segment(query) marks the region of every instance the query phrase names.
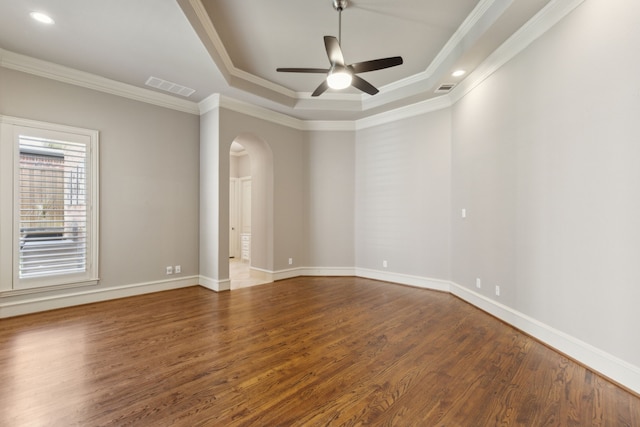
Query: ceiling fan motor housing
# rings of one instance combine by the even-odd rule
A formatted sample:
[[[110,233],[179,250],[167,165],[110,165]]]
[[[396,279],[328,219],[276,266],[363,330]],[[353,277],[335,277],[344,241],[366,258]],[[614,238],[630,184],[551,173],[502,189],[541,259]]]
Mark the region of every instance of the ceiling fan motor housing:
[[[339,11],[343,10],[347,7],[348,1],[349,0],[333,0],[333,8]]]
[[[347,7],[348,0],[332,0],[333,7],[338,11],[339,19],[338,34],[338,38],[331,36],[324,36],[325,47],[328,58],[331,64],[330,69],[318,68],[277,68],[277,72],[314,73],[327,74],[327,76],[310,96],[314,97],[319,96],[329,88],[340,90],[352,86],[370,95],[378,94],[379,90],[368,82],[355,74],[384,69],[403,64],[402,57],[398,56],[386,58],[382,58],[346,65],[341,47],[341,13],[343,9]]]

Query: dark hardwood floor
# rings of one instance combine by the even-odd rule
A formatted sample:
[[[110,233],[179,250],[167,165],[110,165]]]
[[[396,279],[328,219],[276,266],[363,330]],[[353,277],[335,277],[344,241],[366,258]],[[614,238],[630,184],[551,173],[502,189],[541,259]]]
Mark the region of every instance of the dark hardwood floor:
[[[30,426],[342,426],[371,425],[404,426],[640,426],[640,399],[508,326],[448,294],[357,278],[298,278],[219,294],[196,287],[0,320],[0,426]]]

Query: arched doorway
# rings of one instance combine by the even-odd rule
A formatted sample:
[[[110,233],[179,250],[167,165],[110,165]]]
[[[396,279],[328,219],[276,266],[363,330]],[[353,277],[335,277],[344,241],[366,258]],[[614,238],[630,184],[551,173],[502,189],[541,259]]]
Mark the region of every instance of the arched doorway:
[[[229,153],[229,272],[230,290],[271,282],[273,237],[272,230],[273,194],[273,166],[271,149],[266,142],[252,134],[240,134],[232,141]]]

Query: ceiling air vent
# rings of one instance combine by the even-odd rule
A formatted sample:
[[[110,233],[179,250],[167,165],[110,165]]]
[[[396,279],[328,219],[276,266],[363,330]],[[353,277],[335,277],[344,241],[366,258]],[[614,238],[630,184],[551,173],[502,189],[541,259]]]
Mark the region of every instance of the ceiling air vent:
[[[446,93],[453,89],[456,85],[454,84],[442,84],[442,85],[438,87],[435,91],[435,93]]]
[[[175,94],[183,96],[188,97],[195,92],[195,89],[190,88],[171,82],[152,76],[148,78],[145,84],[148,86]]]

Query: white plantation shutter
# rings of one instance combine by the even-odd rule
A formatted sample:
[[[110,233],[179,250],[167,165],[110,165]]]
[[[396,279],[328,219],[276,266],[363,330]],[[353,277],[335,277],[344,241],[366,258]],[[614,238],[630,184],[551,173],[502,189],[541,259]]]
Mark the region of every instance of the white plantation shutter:
[[[5,116],[0,115],[0,236],[14,236],[10,239],[0,239],[0,295],[23,294],[58,288],[93,285],[98,283],[99,179],[99,160],[98,131]]]
[[[19,225],[20,229],[19,278],[25,278],[87,272],[87,228],[89,219],[86,201],[86,186],[87,146],[83,144],[22,136],[19,140],[20,157],[19,162]]]

